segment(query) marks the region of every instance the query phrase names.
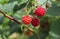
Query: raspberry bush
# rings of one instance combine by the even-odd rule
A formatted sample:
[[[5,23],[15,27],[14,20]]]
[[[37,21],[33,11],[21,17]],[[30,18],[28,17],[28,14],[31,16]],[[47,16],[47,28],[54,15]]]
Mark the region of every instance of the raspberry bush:
[[[0,0],[0,39],[60,39],[60,1],[58,0]]]

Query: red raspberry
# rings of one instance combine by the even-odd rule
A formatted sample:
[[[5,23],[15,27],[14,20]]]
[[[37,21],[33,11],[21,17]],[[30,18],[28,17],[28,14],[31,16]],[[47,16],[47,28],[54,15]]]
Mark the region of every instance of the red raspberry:
[[[30,24],[32,20],[31,16],[29,15],[24,15],[22,18],[22,22],[25,24]]]
[[[40,7],[37,7],[34,13],[38,16],[44,16],[46,11],[45,10],[43,7],[39,6]]]
[[[36,27],[40,24],[40,20],[37,18],[33,18],[31,24],[35,27]]]

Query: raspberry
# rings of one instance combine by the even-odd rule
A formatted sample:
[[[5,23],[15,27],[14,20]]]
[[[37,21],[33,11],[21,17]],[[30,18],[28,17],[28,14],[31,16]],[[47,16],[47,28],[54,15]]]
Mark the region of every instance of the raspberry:
[[[37,7],[34,13],[38,16],[44,16],[46,11],[45,10],[43,7],[39,6],[40,7]]]
[[[31,16],[29,15],[24,15],[22,18],[22,22],[25,24],[30,24],[32,20]]]
[[[40,24],[40,20],[37,18],[33,18],[31,24],[35,27],[36,27]]]

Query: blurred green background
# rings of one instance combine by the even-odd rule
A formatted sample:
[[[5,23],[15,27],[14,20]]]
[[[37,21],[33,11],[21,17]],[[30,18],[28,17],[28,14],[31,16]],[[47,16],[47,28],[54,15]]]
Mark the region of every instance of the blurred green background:
[[[21,22],[21,18],[22,18],[22,16],[26,14],[26,9],[28,9],[28,12],[29,14],[32,14],[32,12],[33,10],[31,9],[32,7],[33,6],[33,9],[35,6],[33,6],[33,3],[34,5],[38,6],[38,5],[41,5],[44,3],[43,7],[46,9],[46,6],[45,6],[46,4],[48,2],[50,7],[46,10],[46,15],[44,17],[38,17],[41,18],[41,26],[44,23],[44,20],[48,19],[48,23],[49,23],[49,25],[47,25],[47,28],[43,28],[41,29],[41,27],[35,28],[34,27],[33,28],[31,24],[28,26],[31,27],[36,33],[40,37],[40,39],[60,39],[60,0],[0,0],[0,10],[2,10],[2,11],[6,12],[5,14],[6,14],[13,17],[13,18],[17,19],[18,21]],[[25,30],[24,27],[23,27],[24,25],[20,25],[17,23],[5,17],[0,13],[0,39],[36,39],[34,35],[29,36],[25,34],[24,30]],[[28,7],[26,8],[26,4]],[[27,5],[28,2],[30,3]],[[43,30],[42,32],[41,30]],[[25,11],[24,11],[25,8]],[[46,2],[46,1],[48,1]],[[45,3],[44,2],[45,2]],[[22,27],[21,27],[22,26]]]

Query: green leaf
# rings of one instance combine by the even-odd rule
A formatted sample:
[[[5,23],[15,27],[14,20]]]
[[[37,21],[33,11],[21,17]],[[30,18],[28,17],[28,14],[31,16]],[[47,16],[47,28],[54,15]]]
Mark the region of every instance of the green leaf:
[[[0,0],[0,4],[4,4],[8,2],[10,0]]]
[[[56,0],[54,1],[52,0],[52,2],[53,2],[58,6],[60,7],[60,0]]]
[[[25,3],[21,3],[20,5],[15,5],[13,9],[14,13],[15,12],[22,9],[23,8],[27,5],[27,2],[23,2]]]
[[[47,11],[47,15],[56,16],[60,16],[60,7],[59,7],[54,3],[52,3],[52,5]]]
[[[60,18],[56,20],[50,27],[49,36],[50,34],[50,39],[60,39]]]
[[[9,3],[4,5],[0,5],[0,10],[2,10],[6,12],[10,12],[8,13],[13,12],[13,10],[14,6],[18,3],[16,2],[12,2],[14,3]]]
[[[9,0],[9,2],[12,2],[17,1],[18,3],[23,2],[23,3],[29,0]]]
[[[26,13],[20,10],[21,11],[17,11],[16,14],[13,15],[14,18],[21,22],[22,16],[26,14]]]

